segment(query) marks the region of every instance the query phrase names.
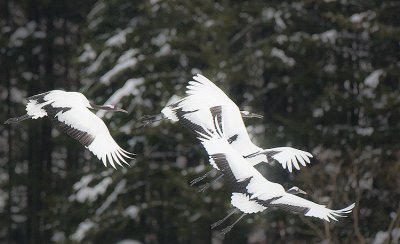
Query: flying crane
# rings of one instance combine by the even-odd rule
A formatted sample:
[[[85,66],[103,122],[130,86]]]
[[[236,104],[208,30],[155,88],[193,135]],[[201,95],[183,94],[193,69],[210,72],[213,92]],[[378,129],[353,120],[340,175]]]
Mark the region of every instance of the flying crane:
[[[233,189],[231,200],[232,205],[236,207],[244,213],[231,225],[222,230],[222,235],[231,230],[234,225],[243,217],[247,214],[252,213],[261,212],[268,208],[276,208],[288,211],[300,213],[306,216],[319,218],[328,221],[333,220],[337,221],[337,217],[344,217],[351,212],[355,205],[354,203],[342,209],[336,210],[329,209],[324,205],[318,204],[295,195],[299,193],[306,193],[297,187],[293,187],[286,192],[282,185],[269,181],[246,160],[242,156],[225,138],[223,134],[225,130],[223,124],[219,124],[215,116],[215,130],[203,129],[197,132],[199,139],[209,155],[210,164],[216,169],[222,171],[225,179],[229,182]],[[215,223],[210,227],[214,228],[220,224],[237,211],[237,209],[221,220]]]
[[[122,149],[115,141],[110,134],[107,127],[103,121],[93,113],[89,109],[98,109],[111,111],[128,112],[112,105],[105,105],[101,106],[90,102],[84,95],[78,92],[68,92],[60,90],[54,90],[32,96],[27,98],[28,102],[26,106],[27,113],[22,116],[8,119],[4,124],[14,124],[29,119],[36,119],[48,116],[60,129],[70,136],[78,141],[87,148],[103,162],[104,166],[107,166],[107,161],[116,169],[115,163],[123,167],[122,162],[127,165],[125,158],[132,159],[133,154]]]
[[[254,166],[262,162],[268,162],[273,159],[280,163],[283,168],[291,172],[293,168],[300,170],[299,164],[306,166],[306,163],[310,163],[311,154],[305,151],[289,147],[280,147],[267,149],[263,149],[255,145],[250,138],[242,118],[244,117],[257,118],[262,118],[262,116],[257,114],[246,111],[241,111],[235,103],[218,87],[203,75],[198,74],[188,83],[186,94],[188,95],[182,99],[163,108],[160,115],[145,116],[141,121],[146,124],[163,119],[167,119],[180,122],[187,127],[194,131],[199,131],[206,134],[208,130],[212,130],[214,126],[214,117],[218,117],[218,122],[224,125],[224,134],[227,140],[235,150],[236,150]],[[189,183],[193,185],[205,178],[213,172],[213,170],[193,180]],[[202,191],[208,188],[211,184],[207,183],[201,190]],[[219,175],[214,181],[223,176]]]

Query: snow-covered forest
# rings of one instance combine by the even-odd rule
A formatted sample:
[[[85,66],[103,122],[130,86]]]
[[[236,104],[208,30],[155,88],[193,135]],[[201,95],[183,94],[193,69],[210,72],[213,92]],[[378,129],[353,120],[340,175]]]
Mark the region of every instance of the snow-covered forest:
[[[400,2],[395,0],[378,0],[214,1],[160,1],[90,0],[86,1],[0,0],[0,134],[0,243],[9,243],[313,243],[399,243],[400,237]],[[203,193],[187,183],[210,169],[207,155],[193,133],[177,123],[162,121],[144,128],[139,126],[139,120],[143,115],[156,114],[169,102],[184,95],[187,82],[197,73],[204,74],[229,95],[240,108],[263,114],[265,118],[244,120],[255,143],[263,148],[290,146],[311,152],[314,156],[310,164],[291,174],[278,165],[260,165],[257,169],[270,180],[281,184],[286,188],[297,185],[307,192],[306,198],[336,208],[355,202],[356,206],[348,217],[331,223],[280,210],[248,215],[222,239],[209,225],[224,217],[230,209],[230,187],[222,181]],[[25,121],[17,125],[3,125],[6,119],[24,114],[26,97],[52,89],[60,89],[81,92],[98,104],[115,104],[127,110],[130,114],[98,112],[119,145],[136,155],[131,167],[119,168],[106,167],[84,147],[60,131],[47,119]]]

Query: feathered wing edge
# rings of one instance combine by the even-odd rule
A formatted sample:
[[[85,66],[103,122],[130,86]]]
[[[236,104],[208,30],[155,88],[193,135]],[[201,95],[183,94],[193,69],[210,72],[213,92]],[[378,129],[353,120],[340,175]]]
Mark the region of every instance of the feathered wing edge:
[[[125,158],[130,159],[134,159],[133,157],[135,154],[127,151],[121,148],[115,141],[109,133],[109,138],[104,138],[102,139],[98,137],[95,138],[92,143],[88,146],[87,147],[93,154],[97,156],[98,159],[102,161],[105,167],[107,167],[107,161],[109,162],[111,166],[115,169],[117,169],[115,163],[122,167],[124,167],[123,163],[129,166],[131,165],[125,160]],[[110,145],[101,146],[106,140],[109,144]],[[99,150],[99,148],[107,148],[107,150]]]
[[[193,80],[188,82],[190,83],[186,86],[187,90],[186,92],[188,96],[202,93],[206,95],[206,94],[213,93],[218,94],[218,95],[227,99],[230,101],[229,97],[217,86],[207,78],[200,74],[196,74],[198,75],[193,76]]]
[[[212,130],[208,129],[201,125],[199,127],[203,128],[200,130],[195,130],[195,131],[198,136],[198,138],[207,152],[209,156],[209,161],[210,163],[215,169],[220,170],[212,156],[212,155],[221,153],[221,147],[231,146],[229,144],[224,137],[223,130],[224,132],[223,123],[218,122],[218,116],[214,116],[214,130]]]
[[[125,158],[132,159],[134,154],[123,149],[115,142],[103,120],[98,117],[93,112],[86,108],[80,110],[74,111],[70,109],[56,108],[49,106],[46,111],[57,125],[62,130],[71,137],[79,142],[87,148],[107,167],[107,160],[112,167],[116,169],[115,163],[123,167],[123,163],[130,166],[129,162],[126,162]],[[80,116],[84,117],[88,120],[83,122]],[[78,126],[83,124],[86,126]]]
[[[252,200],[265,207],[273,207],[295,212],[301,213],[307,216],[323,219],[330,222],[330,218],[338,222],[337,217],[348,217],[345,215],[351,212],[355,205],[354,203],[342,209],[334,210],[327,208],[323,205],[318,204],[308,200],[289,193],[270,199],[264,200],[257,197]],[[214,168],[224,171],[227,175],[233,174],[228,170],[224,170],[230,167],[224,167],[223,163],[225,162],[224,155],[220,153],[223,149],[221,151],[221,147],[230,147],[229,143],[226,141],[223,133],[224,129],[219,127],[224,125],[220,124],[216,115],[214,118],[215,131],[208,131],[204,133],[197,131],[198,138],[210,156],[210,162]],[[252,178],[242,180],[242,182],[237,182],[236,189],[239,193],[247,194],[244,188]],[[303,151],[307,157],[312,155]],[[283,150],[279,147],[278,153]],[[303,158],[308,162],[308,159]],[[300,160],[303,164],[305,162]]]
[[[313,158],[313,155],[311,153],[290,147],[276,147],[278,148],[274,148],[266,149],[262,150],[245,156],[245,158],[249,158],[257,156],[262,154],[273,159],[277,161],[281,164],[284,169],[288,169],[289,172],[292,172],[293,167],[298,170],[300,170],[299,162],[302,166],[306,166],[307,163],[310,164],[310,158]]]
[[[333,210],[328,208],[324,205],[318,204],[308,200],[292,194],[286,193],[286,194],[276,199],[271,199],[263,200],[262,196],[255,199],[258,203],[266,207],[273,207],[285,210],[304,214],[306,216],[310,217],[314,217],[326,220],[326,221],[330,222],[330,218],[331,219],[338,221],[337,217],[347,217],[346,214],[350,213],[354,207],[356,203],[353,203],[346,207],[342,209],[337,210]]]

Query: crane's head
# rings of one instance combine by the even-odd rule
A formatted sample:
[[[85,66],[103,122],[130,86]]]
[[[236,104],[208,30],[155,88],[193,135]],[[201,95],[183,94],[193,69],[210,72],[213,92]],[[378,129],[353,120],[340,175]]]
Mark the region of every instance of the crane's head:
[[[262,119],[263,117],[262,115],[254,113],[247,111],[240,111],[242,117],[245,118],[257,118]]]
[[[126,110],[119,108],[115,107],[115,105],[97,105],[93,103],[90,103],[91,108],[99,110],[103,110],[112,111],[128,113]]]
[[[299,188],[300,187],[295,186],[291,188],[286,191],[288,193],[296,195],[299,194],[307,194],[307,193]]]

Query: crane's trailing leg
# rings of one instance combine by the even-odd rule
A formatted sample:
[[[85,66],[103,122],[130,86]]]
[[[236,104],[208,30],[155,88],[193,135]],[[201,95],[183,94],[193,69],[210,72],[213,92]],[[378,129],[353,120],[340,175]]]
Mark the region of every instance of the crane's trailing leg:
[[[190,186],[192,186],[205,178],[213,172],[214,172],[214,169],[213,169],[209,171],[202,176],[199,177],[194,179],[195,180],[190,181]]]
[[[205,184],[201,187],[200,186],[199,192],[203,192],[207,190],[210,186],[216,183],[219,179],[223,177],[223,174],[221,174],[215,178],[210,182]]]
[[[236,208],[230,212],[227,216],[220,220],[216,222],[211,225],[211,229],[213,229],[220,225],[221,224],[226,220],[232,215],[238,212],[238,208],[237,210]]]
[[[11,118],[5,121],[4,124],[11,124],[18,123],[25,120],[32,118],[33,117],[27,114],[24,115],[19,117],[17,117]]]
[[[221,229],[221,233],[220,231],[221,235],[225,235],[226,234],[232,229],[234,225],[238,223],[246,214],[247,213],[243,213],[232,225],[230,225],[222,230]]]
[[[157,114],[155,115],[145,115],[143,116],[139,119],[142,125],[142,127],[144,127],[154,123],[158,121],[160,121],[164,119],[163,115],[161,114]]]

